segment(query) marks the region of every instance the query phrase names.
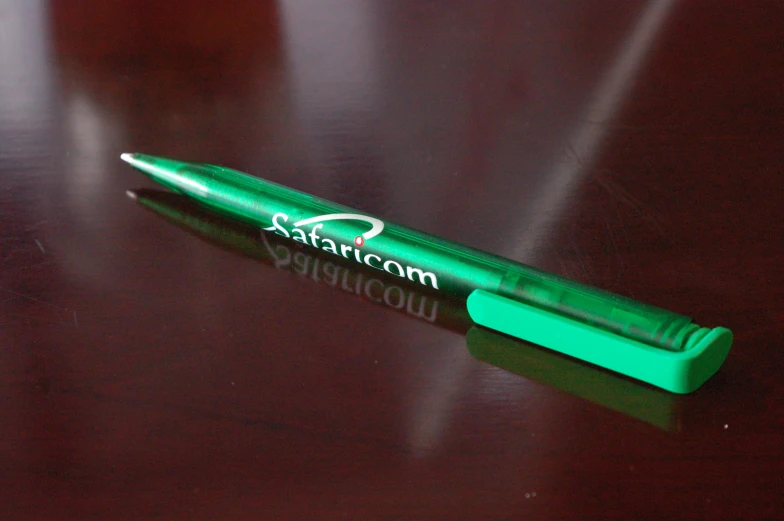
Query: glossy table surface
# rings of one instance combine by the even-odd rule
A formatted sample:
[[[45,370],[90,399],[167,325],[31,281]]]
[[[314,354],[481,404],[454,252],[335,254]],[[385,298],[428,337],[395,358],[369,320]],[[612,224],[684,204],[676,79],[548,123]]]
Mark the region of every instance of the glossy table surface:
[[[784,514],[784,351],[781,321],[784,316],[784,4],[777,2],[558,2],[375,0],[192,2],[3,0],[0,4],[0,499],[3,520],[64,519],[781,519]],[[721,371],[692,395],[672,395],[471,326],[462,303],[404,286],[349,265],[330,265],[313,250],[293,246],[183,203],[119,161],[120,153],[134,151],[226,165],[348,206],[693,317],[700,325],[730,327],[736,340]],[[158,202],[147,207],[125,196],[130,188]]]

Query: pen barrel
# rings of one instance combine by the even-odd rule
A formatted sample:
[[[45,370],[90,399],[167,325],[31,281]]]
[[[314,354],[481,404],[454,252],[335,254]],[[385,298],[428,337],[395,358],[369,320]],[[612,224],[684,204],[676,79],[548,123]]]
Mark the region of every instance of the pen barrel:
[[[156,172],[144,170],[155,180],[187,195],[213,209],[253,224],[287,238],[427,287],[465,297],[476,289],[483,289],[665,350],[680,351],[700,328],[687,317],[556,276],[538,269],[396,224],[385,222],[347,207],[232,170],[216,166],[172,161],[158,166]],[[148,161],[168,162],[159,158],[144,158]]]
[[[497,290],[498,294],[565,316],[662,349],[677,351],[684,349],[692,335],[701,329],[691,318],[594,288],[548,274],[535,274],[526,266],[517,265],[510,267]]]

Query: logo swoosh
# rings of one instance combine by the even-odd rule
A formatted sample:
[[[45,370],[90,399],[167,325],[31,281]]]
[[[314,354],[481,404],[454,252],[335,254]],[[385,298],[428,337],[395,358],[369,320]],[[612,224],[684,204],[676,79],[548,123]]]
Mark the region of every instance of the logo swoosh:
[[[328,214],[301,220],[294,223],[294,226],[299,227],[326,221],[337,220],[357,220],[366,222],[372,225],[370,230],[362,234],[362,237],[366,240],[370,239],[380,234],[384,228],[384,223],[379,219],[359,214],[343,213],[336,214]]]

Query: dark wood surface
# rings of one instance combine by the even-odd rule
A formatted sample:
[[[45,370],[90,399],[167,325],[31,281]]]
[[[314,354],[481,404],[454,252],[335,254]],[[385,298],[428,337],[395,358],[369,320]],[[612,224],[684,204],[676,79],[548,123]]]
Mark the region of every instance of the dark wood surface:
[[[784,5],[780,2],[525,2],[329,1],[243,2],[6,0],[0,4],[0,507],[3,520],[74,519],[783,519],[783,391]],[[347,281],[330,283],[311,252],[277,244],[271,259],[255,232],[203,214],[158,191],[151,194],[181,212],[167,220],[126,198],[125,190],[155,187],[118,159],[129,150],[223,164],[399,222],[694,317],[701,326],[729,326],[737,339],[722,370],[695,394],[679,397],[540,352],[502,338],[477,338],[459,303],[417,294],[426,307],[410,310],[400,300],[411,291],[340,268]],[[197,221],[223,231],[226,245],[209,233],[183,229]]]

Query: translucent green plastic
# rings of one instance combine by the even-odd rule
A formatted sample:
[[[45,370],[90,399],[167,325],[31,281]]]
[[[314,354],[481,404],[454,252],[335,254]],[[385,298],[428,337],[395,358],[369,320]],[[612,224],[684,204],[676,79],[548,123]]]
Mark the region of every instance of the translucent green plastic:
[[[460,298],[467,298],[469,315],[477,324],[526,340],[678,393],[692,392],[716,372],[726,357],[732,341],[732,333],[724,328],[706,329],[692,323],[690,318],[570,281],[525,265],[370,216],[331,202],[223,167],[178,161],[139,154],[123,154],[122,158],[157,182],[211,209],[319,251],[420,287],[424,291],[437,291]]]
[[[139,154],[124,154],[123,159],[159,183],[184,194],[213,209],[306,244],[419,284],[465,297],[476,289],[482,289],[660,349],[675,351],[683,350],[692,335],[700,329],[690,318],[564,279],[541,270],[363,214],[349,208],[270,182],[219,166],[183,162]],[[344,218],[329,218],[336,215]]]

